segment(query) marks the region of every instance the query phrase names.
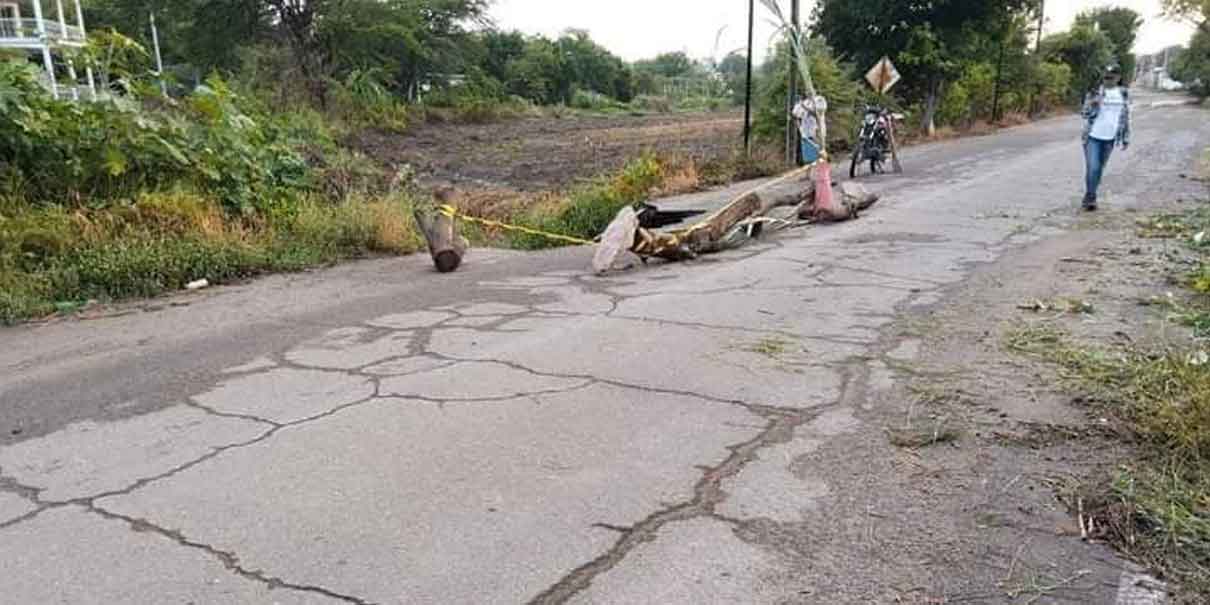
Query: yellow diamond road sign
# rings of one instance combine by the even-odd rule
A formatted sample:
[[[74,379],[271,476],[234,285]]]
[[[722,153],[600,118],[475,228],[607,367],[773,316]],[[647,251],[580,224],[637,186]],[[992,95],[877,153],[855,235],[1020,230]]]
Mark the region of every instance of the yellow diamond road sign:
[[[881,94],[885,94],[895,86],[901,79],[901,75],[888,57],[883,57],[866,75],[866,79],[873,88]]]

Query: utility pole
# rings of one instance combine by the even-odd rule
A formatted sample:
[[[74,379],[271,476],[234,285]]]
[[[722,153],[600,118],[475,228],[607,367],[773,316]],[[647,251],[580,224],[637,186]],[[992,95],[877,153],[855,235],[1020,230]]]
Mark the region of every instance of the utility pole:
[[[163,64],[155,17],[154,12],[150,12],[149,18],[157,69],[157,75],[159,80],[162,96],[168,97],[164,75]]]
[[[791,114],[797,102],[798,76],[798,46],[796,42],[800,41],[800,0],[791,0],[791,30],[790,35],[795,39],[790,45],[789,83],[786,112],[787,118],[786,155],[787,163],[794,166],[798,166],[801,147],[798,143],[799,137],[794,119]]]
[[[749,0],[748,44],[747,51],[747,71],[745,101],[744,142],[745,154],[751,156],[751,124],[753,65],[755,10],[755,0]]]

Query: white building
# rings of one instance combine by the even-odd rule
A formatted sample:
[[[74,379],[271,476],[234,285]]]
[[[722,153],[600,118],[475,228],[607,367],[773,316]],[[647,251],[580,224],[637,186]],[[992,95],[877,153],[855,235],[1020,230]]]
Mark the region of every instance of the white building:
[[[86,44],[86,33],[80,0],[0,0],[0,49],[13,49],[28,52],[41,63],[45,72],[45,82],[56,98],[78,99],[82,97],[95,98],[96,90],[91,68],[85,68],[85,80],[82,86],[71,56],[73,50],[81,48]],[[72,15],[65,11],[64,2],[71,2]]]
[[[1174,46],[1152,55],[1140,55],[1137,62],[1136,77],[1136,82],[1141,86],[1154,89],[1171,91],[1180,89],[1182,85],[1171,78],[1169,69],[1172,60],[1183,49],[1179,46]]]

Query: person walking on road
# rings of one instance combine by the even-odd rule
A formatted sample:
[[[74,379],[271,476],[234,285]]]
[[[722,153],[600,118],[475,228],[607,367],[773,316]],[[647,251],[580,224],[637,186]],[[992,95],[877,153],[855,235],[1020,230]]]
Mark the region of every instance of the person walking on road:
[[[1121,69],[1116,64],[1106,68],[1102,84],[1085,98],[1083,113],[1085,121],[1083,140],[1086,163],[1086,190],[1083,200],[1083,209],[1094,212],[1098,205],[1098,193],[1104,172],[1114,148],[1120,145],[1124,151],[1129,148],[1131,131],[1130,100],[1129,90],[1122,83]]]

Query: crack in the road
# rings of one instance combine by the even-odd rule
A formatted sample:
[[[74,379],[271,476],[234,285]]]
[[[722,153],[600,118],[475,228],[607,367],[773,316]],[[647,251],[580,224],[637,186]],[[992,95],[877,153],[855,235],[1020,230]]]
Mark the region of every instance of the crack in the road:
[[[588,389],[597,383],[593,380],[585,380],[579,384],[563,388],[521,392],[498,396],[470,398],[438,398],[429,396],[405,393],[387,392],[380,398],[416,401],[441,405],[452,404],[497,403],[510,401],[525,397],[537,397],[570,393]]]
[[[612,379],[600,378],[592,375],[548,372],[540,371],[510,360],[487,358],[465,358],[430,352],[430,355],[458,363],[494,363],[502,365],[540,377],[584,380],[589,382],[579,388],[586,388],[596,385],[604,385],[654,394],[672,395],[697,399],[713,403],[740,407],[758,414],[779,413],[790,413],[801,409],[749,403],[738,399],[728,399],[686,390],[658,387],[628,383]]]
[[[184,399],[183,405],[196,409],[210,415],[222,418],[242,420],[261,424],[265,424],[270,426],[279,428],[283,425],[278,422],[250,414],[220,411],[209,406],[199,403],[191,397]]]
[[[375,382],[375,391],[372,395],[331,409],[316,415],[290,422],[276,423],[257,437],[243,441],[215,447],[205,454],[158,474],[137,479],[122,488],[65,500],[45,500],[40,495],[46,489],[20,485],[20,488],[28,494],[29,499],[38,505],[38,509],[24,516],[20,520],[28,520],[48,510],[75,505],[90,507],[98,500],[130,494],[146,486],[177,475],[227,452],[252,446],[266,441],[281,431],[319,421],[351,408],[367,404],[383,398],[379,393],[379,385]],[[14,525],[15,521],[0,525],[0,529]],[[14,480],[6,479],[11,484],[18,485]]]
[[[107,519],[125,522],[133,532],[151,532],[170,540],[180,546],[201,551],[218,561],[228,570],[242,578],[265,585],[272,590],[285,589],[316,594],[343,602],[359,605],[371,605],[372,601],[364,598],[339,592],[319,585],[290,582],[257,569],[250,569],[242,565],[237,554],[217,548],[211,545],[190,539],[181,532],[161,527],[143,519],[136,518],[111,511],[91,503],[85,507],[90,512]]]
[[[787,330],[718,325],[694,322],[637,316],[621,315],[612,315],[608,318],[621,320],[651,323],[661,326],[673,326],[720,331],[743,332],[755,335],[773,335],[802,340],[815,341],[844,346],[865,346],[866,342],[849,340],[830,336],[814,335],[806,335]]]
[[[694,497],[689,501],[669,506],[654,513],[633,526],[627,527],[599,524],[594,525],[623,534],[612,547],[600,556],[568,573],[559,581],[532,599],[529,605],[553,605],[565,603],[591,586],[594,579],[616,567],[636,547],[655,538],[659,531],[668,524],[703,517],[726,523],[738,529],[749,527],[750,521],[727,517],[717,512],[716,507],[727,498],[722,489],[722,480],[739,474],[765,448],[792,440],[796,429],[828,410],[845,404],[859,385],[863,395],[868,389],[871,372],[870,363],[876,359],[889,360],[888,354],[897,347],[904,338],[890,335],[886,326],[879,330],[884,334],[874,343],[843,342],[861,347],[867,353],[850,356],[835,365],[842,376],[841,392],[833,403],[795,412],[775,408],[769,417],[769,426],[753,439],[731,449],[732,453],[722,464],[706,470],[694,489]],[[951,283],[889,275],[876,271],[855,269],[840,265],[826,265],[818,277],[837,269],[923,284],[929,287],[913,288],[883,287],[887,289],[909,292],[909,296],[894,307],[897,315],[903,308],[914,306],[919,298],[956,286]],[[1011,235],[1003,240],[1007,244]]]
[[[616,543],[603,554],[570,572],[553,585],[529,601],[529,605],[556,605],[564,603],[590,586],[594,579],[612,569],[638,546],[655,538],[660,529],[669,524],[713,515],[718,504],[724,501],[726,496],[722,489],[723,481],[738,474],[749,463],[756,458],[758,451],[767,447],[787,442],[792,439],[795,429],[827,410],[827,405],[812,410],[789,413],[774,411],[765,414],[768,423],[764,430],[751,440],[728,447],[731,453],[722,463],[707,469],[694,487],[694,496],[689,501],[670,505],[652,514],[630,527],[598,525],[603,528],[623,533]]]

